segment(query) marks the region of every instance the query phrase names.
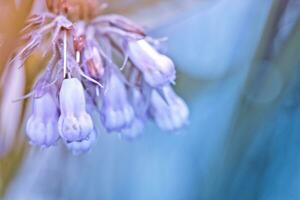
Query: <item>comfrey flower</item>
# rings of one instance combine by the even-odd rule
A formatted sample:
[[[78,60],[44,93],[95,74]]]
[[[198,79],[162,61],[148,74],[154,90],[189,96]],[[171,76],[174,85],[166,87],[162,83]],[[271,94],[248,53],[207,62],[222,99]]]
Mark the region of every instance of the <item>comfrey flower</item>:
[[[103,96],[103,104],[100,112],[102,113],[103,117],[103,123],[106,128],[109,132],[114,131],[119,131],[126,127],[130,126],[133,121],[134,117],[134,112],[132,107],[129,103],[127,97],[127,92],[124,84],[117,73],[112,68],[108,75],[108,79],[106,84],[107,88],[106,92]]]
[[[165,130],[176,130],[180,128],[186,124],[188,119],[189,113],[187,106],[183,100],[178,96],[176,94],[170,86],[165,86],[159,91],[153,91],[151,97],[151,101],[150,112],[155,121],[158,125],[161,128]]]
[[[135,138],[141,135],[143,131],[145,123],[147,120],[147,114],[149,107],[151,91],[151,89],[148,85],[144,83],[144,81],[139,80],[139,77],[140,73],[136,70],[132,71],[131,72],[131,79],[129,80],[133,85],[137,80],[139,86],[135,86],[131,87],[128,90],[129,98],[130,96],[129,100],[131,104],[134,109],[134,118],[132,123],[121,131],[121,138],[127,139],[130,140]]]
[[[61,115],[60,115],[58,123],[58,127],[60,135],[65,141],[69,142],[80,141],[88,138],[93,131],[93,124],[92,120],[90,116],[86,111],[86,104],[84,92],[84,89],[80,81],[76,78],[72,78],[68,79],[64,79],[62,84],[59,96],[60,106]]]
[[[128,53],[129,57],[136,66],[143,74],[145,80],[150,86],[154,87],[158,87],[169,83],[174,81],[176,74],[174,65],[171,59],[166,56],[159,53],[144,39],[139,40],[130,40],[125,43],[125,51]]]
[[[20,61],[19,67],[23,66],[28,57],[36,50],[42,51],[43,55],[50,55],[51,59],[42,74],[37,80],[32,91],[20,99],[32,97],[32,113],[27,120],[26,127],[26,133],[31,144],[46,147],[53,145],[60,139],[73,154],[78,155],[89,151],[97,136],[96,126],[102,124],[107,132],[116,132],[124,139],[133,139],[141,135],[148,120],[153,119],[163,130],[178,130],[187,123],[189,111],[182,98],[178,97],[171,87],[175,80],[176,73],[174,64],[170,58],[158,52],[156,48],[160,41],[151,38],[145,33],[144,29],[130,20],[120,15],[102,15],[98,16],[96,0],[85,1],[61,0],[47,0],[48,12],[36,14],[29,18],[26,26],[22,31],[24,45],[19,48],[9,62]],[[116,61],[121,59],[124,63],[119,67]],[[101,116],[94,119],[95,112]]]
[[[135,117],[132,122],[131,125],[125,128],[124,127],[120,133],[121,138],[128,139],[126,140],[131,140],[136,138],[140,136],[141,135],[144,128],[144,123],[143,119],[141,119],[137,117]]]
[[[58,110],[54,99],[50,93],[44,93],[41,97],[37,97],[33,99],[33,104],[32,113],[29,118],[26,125],[26,134],[28,137],[31,144],[40,146],[44,147],[48,147],[55,144],[59,137],[57,126]]]

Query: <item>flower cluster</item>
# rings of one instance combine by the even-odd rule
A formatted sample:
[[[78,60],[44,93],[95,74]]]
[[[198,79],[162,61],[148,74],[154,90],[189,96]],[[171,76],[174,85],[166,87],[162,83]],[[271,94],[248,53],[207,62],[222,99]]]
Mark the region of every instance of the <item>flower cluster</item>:
[[[26,132],[31,144],[46,147],[54,145],[60,138],[74,154],[80,154],[88,151],[97,136],[95,125],[101,123],[108,133],[115,132],[120,134],[122,138],[131,139],[138,137],[142,133],[144,125],[148,119],[153,119],[159,127],[165,130],[177,130],[186,124],[189,112],[185,103],[174,91],[170,85],[174,83],[176,74],[174,65],[171,59],[160,53],[156,48],[159,41],[147,36],[144,29],[123,16],[115,15],[106,15],[97,17],[88,21],[80,20],[70,20],[64,13],[51,13],[35,15],[29,18],[27,26],[22,30],[24,45],[16,53],[10,62],[24,64],[25,60],[36,50],[42,51],[44,55],[49,55],[50,59],[42,74],[38,77],[31,93],[24,97],[31,97],[32,111],[26,123]],[[91,110],[98,111],[100,122],[92,118]]]

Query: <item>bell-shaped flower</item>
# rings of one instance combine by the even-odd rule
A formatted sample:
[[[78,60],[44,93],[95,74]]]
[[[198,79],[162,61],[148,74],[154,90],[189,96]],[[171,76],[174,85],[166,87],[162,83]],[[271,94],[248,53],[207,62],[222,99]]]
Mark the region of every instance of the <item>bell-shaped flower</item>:
[[[122,139],[126,139],[129,140],[134,139],[142,135],[144,129],[144,125],[147,120],[147,111],[149,107],[151,91],[149,86],[145,84],[141,84],[140,86],[136,87],[130,87],[128,93],[130,98],[129,99],[135,113],[135,117],[132,123],[127,127],[122,130],[120,135]]]
[[[149,104],[149,100],[147,97],[140,88],[131,87],[128,92],[129,96],[129,99],[132,106],[135,112],[135,115],[139,117],[144,117],[147,111]]]
[[[65,79],[62,84],[59,96],[60,100],[60,107],[61,115],[58,122],[58,127],[60,135],[65,141],[70,142],[83,140],[89,137],[93,130],[93,123],[91,117],[86,110],[86,102],[84,93],[84,89],[80,81],[76,78],[72,78],[70,79]]]
[[[178,96],[176,94],[170,86],[164,86],[159,93],[157,90],[153,90],[151,97],[150,113],[160,128],[166,130],[175,130],[179,129],[184,126],[187,122],[188,121],[189,111],[187,106],[185,102]]]
[[[143,74],[144,79],[150,86],[154,87],[158,87],[169,83],[175,80],[176,73],[173,61],[168,57],[159,53],[145,40],[141,39],[136,41],[132,40],[127,42],[125,46],[125,50],[131,60],[134,64]]]
[[[120,134],[120,135],[122,139],[131,140],[136,138],[143,134],[144,126],[144,121],[141,119],[137,117],[136,117],[130,125],[130,126],[127,127],[123,129],[122,130]]]
[[[88,138],[84,139],[85,140],[71,142],[67,142],[66,145],[69,150],[71,150],[74,155],[80,155],[88,152],[90,149],[93,143],[95,142],[96,138],[96,133],[93,131],[92,131]]]
[[[57,106],[53,98],[50,93],[46,93],[41,97],[33,99],[33,109],[32,113],[29,118],[26,125],[26,134],[31,144],[40,146],[44,147],[48,147],[55,144],[59,137],[57,128],[58,112]]]
[[[106,85],[107,89],[103,96],[103,101],[101,110],[103,122],[103,124],[108,131],[111,132],[115,131],[119,131],[131,124],[134,118],[134,111],[132,107],[129,103],[127,97],[126,89],[124,84],[120,78],[118,73],[117,75],[112,69],[109,74],[108,79]]]
[[[132,123],[127,127],[122,130],[120,134],[121,138],[124,139],[131,140],[136,138],[142,135],[144,127],[144,125],[147,120],[147,111],[149,107],[151,91],[151,88],[146,84],[142,83],[134,87],[130,87],[128,92],[129,100],[133,108],[135,113],[135,117]]]

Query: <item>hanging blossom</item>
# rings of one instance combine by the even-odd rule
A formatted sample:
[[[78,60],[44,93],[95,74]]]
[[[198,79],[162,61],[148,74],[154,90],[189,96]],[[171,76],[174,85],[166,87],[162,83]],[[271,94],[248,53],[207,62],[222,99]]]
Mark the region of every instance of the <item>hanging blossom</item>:
[[[174,64],[170,58],[160,53],[156,48],[160,41],[148,37],[143,28],[123,16],[113,14],[100,16],[95,11],[96,4],[87,1],[78,7],[65,0],[47,0],[48,12],[34,15],[29,18],[26,26],[22,31],[24,45],[18,49],[9,63],[21,63],[17,67],[21,67],[35,49],[42,50],[45,55],[50,55],[50,60],[42,73],[37,79],[31,92],[22,98],[31,98],[32,111],[28,118],[26,125],[26,134],[31,144],[43,147],[48,147],[54,145],[61,139],[72,152],[76,155],[88,152],[97,135],[95,124],[102,124],[108,133],[119,133],[122,139],[133,139],[141,135],[145,124],[149,119],[153,119],[161,129],[171,131],[181,129],[187,122],[189,113],[186,103],[174,91],[171,86],[175,81],[176,72]],[[95,110],[99,113],[101,121],[94,119],[89,110]]]

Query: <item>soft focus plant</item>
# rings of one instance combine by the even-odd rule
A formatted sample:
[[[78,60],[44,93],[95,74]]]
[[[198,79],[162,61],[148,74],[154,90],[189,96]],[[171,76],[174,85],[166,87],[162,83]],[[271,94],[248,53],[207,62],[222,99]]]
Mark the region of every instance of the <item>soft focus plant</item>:
[[[179,129],[185,125],[188,119],[188,108],[182,99],[176,95],[171,86],[175,81],[176,72],[172,60],[159,52],[157,48],[160,44],[160,40],[153,39],[147,35],[144,29],[127,18],[117,14],[100,15],[106,4],[101,4],[94,0],[83,1],[67,0],[45,0],[47,9],[43,9],[42,4],[36,4],[38,12],[29,17],[21,33],[22,44],[17,49],[7,64],[5,68],[23,68],[24,64],[33,53],[38,52],[48,63],[37,78],[30,93],[16,100],[21,101],[30,97],[31,105],[31,110],[26,120],[26,133],[30,144],[46,148],[54,145],[61,139],[72,152],[77,155],[88,151],[98,134],[94,126],[102,125],[108,133],[117,132],[122,138],[132,139],[141,135],[144,125],[149,119],[153,119],[163,130],[173,131]],[[88,108],[98,111],[100,121],[93,118]]]

